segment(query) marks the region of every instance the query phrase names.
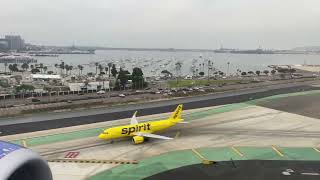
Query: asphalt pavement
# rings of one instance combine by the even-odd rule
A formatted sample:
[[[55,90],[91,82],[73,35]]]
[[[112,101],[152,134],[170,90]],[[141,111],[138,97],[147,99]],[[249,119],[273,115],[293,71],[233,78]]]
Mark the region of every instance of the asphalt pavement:
[[[295,92],[313,90],[320,88],[307,85],[307,83],[294,83],[292,84],[285,84],[277,85],[261,88],[255,88],[230,92],[219,93],[207,95],[175,99],[163,101],[157,101],[145,103],[124,105],[105,108],[79,110],[70,112],[48,113],[41,113],[28,116],[4,118],[0,119],[0,130],[2,136],[6,135],[30,132],[66,127],[85,124],[122,119],[131,117],[134,111],[138,111],[138,115],[141,116],[161,113],[170,112],[175,108],[177,104],[184,104],[184,109],[191,109],[242,102],[254,99],[261,98],[273,95]]]
[[[245,161],[224,161],[211,165],[196,164],[196,165],[185,166],[167,171],[145,178],[145,180],[179,179],[189,180],[208,179],[231,180],[281,180],[285,179],[296,180],[314,180],[319,179],[320,175],[319,167],[320,163],[319,161],[297,161],[289,160],[283,161],[277,160],[249,160]]]

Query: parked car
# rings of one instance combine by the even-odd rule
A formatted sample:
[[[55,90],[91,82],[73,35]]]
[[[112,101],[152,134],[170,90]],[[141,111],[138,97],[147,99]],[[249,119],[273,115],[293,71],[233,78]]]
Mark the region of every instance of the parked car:
[[[124,94],[120,94],[117,96],[122,97],[124,98],[126,96]]]
[[[107,93],[103,90],[101,90],[96,93],[98,94],[103,94]]]
[[[40,99],[32,98],[32,100],[31,98],[32,102],[40,102]]]

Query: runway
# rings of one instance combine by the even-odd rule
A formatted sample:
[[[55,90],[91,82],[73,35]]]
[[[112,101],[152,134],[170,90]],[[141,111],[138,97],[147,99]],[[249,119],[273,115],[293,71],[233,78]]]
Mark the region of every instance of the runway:
[[[250,100],[269,96],[279,94],[312,90],[320,88],[312,86],[304,85],[308,83],[298,83],[296,84],[287,84],[271,86],[265,89],[257,88],[250,89],[233,92],[229,92],[219,93],[201,96],[182,98],[162,101],[158,101],[140,104],[131,104],[127,105],[96,109],[91,109],[78,111],[54,113],[43,113],[20,117],[15,117],[4,119],[0,119],[0,131],[2,136],[7,135],[30,132],[73,126],[100,122],[109,121],[131,117],[132,113],[137,110],[141,116],[162,113],[171,111],[177,104],[184,104],[184,109],[193,109],[214,106],[226,104],[244,102]]]

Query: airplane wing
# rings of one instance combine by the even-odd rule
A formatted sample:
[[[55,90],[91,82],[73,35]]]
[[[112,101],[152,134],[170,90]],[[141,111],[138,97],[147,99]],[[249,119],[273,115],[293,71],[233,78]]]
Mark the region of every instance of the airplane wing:
[[[137,110],[133,115],[131,119],[130,124],[133,125],[138,124],[138,120],[136,118]]]
[[[137,132],[136,134],[135,132],[135,135],[140,136],[153,138],[162,139],[169,140],[174,138],[172,138],[168,137],[154,134],[141,132]]]

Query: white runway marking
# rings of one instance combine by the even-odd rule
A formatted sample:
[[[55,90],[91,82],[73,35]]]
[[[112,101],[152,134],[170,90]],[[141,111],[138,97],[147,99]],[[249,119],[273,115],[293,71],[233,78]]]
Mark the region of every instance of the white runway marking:
[[[318,173],[301,173],[301,175],[306,175],[315,176],[319,176],[320,174]]]

